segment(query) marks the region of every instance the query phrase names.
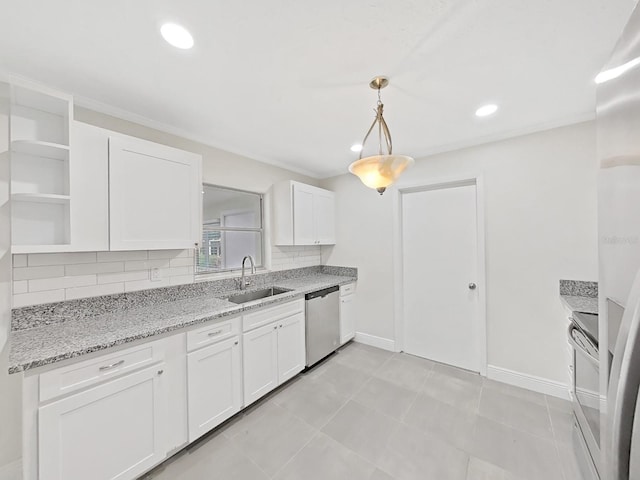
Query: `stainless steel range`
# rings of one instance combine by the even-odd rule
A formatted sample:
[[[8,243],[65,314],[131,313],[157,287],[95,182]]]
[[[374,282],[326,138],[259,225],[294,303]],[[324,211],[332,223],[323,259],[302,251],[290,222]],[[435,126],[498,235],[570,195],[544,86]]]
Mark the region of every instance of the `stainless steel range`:
[[[600,397],[599,393],[600,387],[598,329],[598,315],[581,313],[573,313],[568,331],[568,339],[573,348],[573,376],[572,388],[573,408],[576,420],[576,426],[574,440],[576,444],[576,452],[583,475],[586,480],[599,479],[600,465]]]

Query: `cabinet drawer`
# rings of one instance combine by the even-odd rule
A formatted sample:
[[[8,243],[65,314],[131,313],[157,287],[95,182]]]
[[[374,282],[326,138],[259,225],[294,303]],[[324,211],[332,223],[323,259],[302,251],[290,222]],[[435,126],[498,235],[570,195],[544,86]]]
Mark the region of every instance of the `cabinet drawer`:
[[[304,299],[294,301],[284,304],[271,307],[266,307],[244,315],[243,318],[243,331],[246,332],[253,329],[274,321],[280,320],[304,311]]]
[[[196,349],[206,346],[231,337],[240,333],[240,317],[236,317],[222,322],[220,322],[187,332],[187,351],[191,352]]]
[[[151,365],[164,360],[165,356],[164,341],[156,341],[96,358],[60,368],[41,374],[39,378],[40,388],[40,402],[45,401],[113,378],[147,365]]]
[[[356,283],[351,283],[346,285],[342,285],[340,288],[340,296],[344,296],[349,295],[354,293],[356,288]]]

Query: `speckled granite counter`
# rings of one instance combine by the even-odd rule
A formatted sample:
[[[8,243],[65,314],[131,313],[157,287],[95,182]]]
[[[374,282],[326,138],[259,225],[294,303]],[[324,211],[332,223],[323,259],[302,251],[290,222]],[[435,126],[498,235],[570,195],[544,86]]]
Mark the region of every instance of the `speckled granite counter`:
[[[283,294],[238,305],[225,300],[229,296],[241,292],[235,289],[216,291],[214,296],[192,296],[159,303],[152,303],[136,308],[121,308],[114,311],[92,315],[76,315],[62,304],[52,304],[28,310],[41,312],[43,326],[23,313],[21,321],[30,328],[15,329],[12,333],[8,373],[16,373],[146,338],[203,323],[219,321],[229,316],[267,305],[301,298],[307,293],[335,285],[342,285],[356,281],[355,268],[341,272],[353,275],[332,275],[319,270],[310,270],[307,275],[275,279],[271,285],[291,290]],[[52,316],[57,319],[52,323],[44,312],[52,313],[55,309],[66,312],[67,317],[57,312]],[[265,277],[262,282],[256,282],[256,286],[247,290],[261,288],[269,277]],[[114,303],[122,298],[114,296]],[[324,269],[330,273],[340,272]],[[86,299],[87,305],[92,300]]]
[[[560,280],[560,297],[563,303],[573,312],[594,314],[598,315],[598,287],[597,282],[590,282],[567,280]]]

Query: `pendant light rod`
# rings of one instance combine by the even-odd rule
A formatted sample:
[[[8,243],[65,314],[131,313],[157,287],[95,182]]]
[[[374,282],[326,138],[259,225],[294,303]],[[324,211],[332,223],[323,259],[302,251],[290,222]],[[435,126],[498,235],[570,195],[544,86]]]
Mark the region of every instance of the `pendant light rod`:
[[[394,183],[398,177],[403,171],[414,163],[414,159],[405,155],[392,155],[392,140],[388,126],[383,116],[384,105],[382,104],[380,90],[389,85],[389,79],[383,76],[377,76],[369,82],[370,88],[377,90],[378,96],[375,119],[365,135],[359,155],[359,159],[349,166],[349,171],[360,178],[365,185],[376,190],[381,196],[388,186]],[[363,157],[365,144],[377,123],[378,127],[378,155]],[[387,152],[383,152],[383,136]]]

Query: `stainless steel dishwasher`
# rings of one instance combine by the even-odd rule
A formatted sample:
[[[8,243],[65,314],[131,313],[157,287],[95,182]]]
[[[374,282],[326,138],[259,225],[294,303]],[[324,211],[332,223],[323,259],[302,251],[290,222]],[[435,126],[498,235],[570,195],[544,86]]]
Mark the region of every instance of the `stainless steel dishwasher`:
[[[339,296],[339,286],[335,286],[310,293],[305,295],[306,319],[306,366],[308,367],[313,365],[337,349],[340,343]]]

